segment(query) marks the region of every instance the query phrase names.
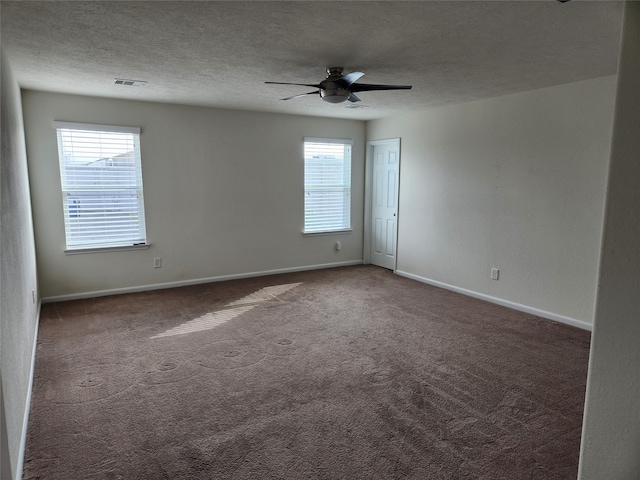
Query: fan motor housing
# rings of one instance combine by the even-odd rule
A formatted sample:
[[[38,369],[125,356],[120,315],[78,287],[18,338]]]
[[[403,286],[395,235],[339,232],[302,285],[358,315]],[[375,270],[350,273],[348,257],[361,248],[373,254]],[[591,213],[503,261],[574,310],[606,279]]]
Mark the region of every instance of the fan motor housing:
[[[320,91],[320,95],[323,101],[330,103],[341,103],[347,100],[351,93],[350,91],[339,86],[336,82],[329,81],[327,82],[322,82],[323,87]]]

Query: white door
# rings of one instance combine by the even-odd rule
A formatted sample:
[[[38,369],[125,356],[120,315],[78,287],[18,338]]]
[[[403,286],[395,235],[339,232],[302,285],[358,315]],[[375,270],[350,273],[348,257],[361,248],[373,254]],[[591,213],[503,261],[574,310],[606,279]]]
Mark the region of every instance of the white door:
[[[399,162],[399,141],[393,141],[373,145],[371,188],[371,230],[371,263],[386,268],[396,270],[396,251],[398,208]]]

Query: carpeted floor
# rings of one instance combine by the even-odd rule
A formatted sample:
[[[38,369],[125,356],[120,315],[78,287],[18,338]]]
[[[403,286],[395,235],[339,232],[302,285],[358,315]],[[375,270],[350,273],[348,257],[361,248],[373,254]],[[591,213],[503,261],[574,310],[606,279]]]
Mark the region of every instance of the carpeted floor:
[[[412,281],[372,266],[359,266],[216,283],[166,290],[43,305],[41,318],[23,479],[471,479],[576,479],[590,333]]]

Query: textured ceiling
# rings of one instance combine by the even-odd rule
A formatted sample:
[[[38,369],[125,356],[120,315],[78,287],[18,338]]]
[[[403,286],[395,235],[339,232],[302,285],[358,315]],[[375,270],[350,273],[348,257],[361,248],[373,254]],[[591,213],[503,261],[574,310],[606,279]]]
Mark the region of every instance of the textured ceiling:
[[[348,118],[370,119],[436,106],[458,103],[613,74],[616,70],[622,11],[621,2],[575,0],[562,4],[553,0],[527,1],[280,1],[202,1],[105,1],[38,1],[1,1],[1,43],[22,88],[60,92],[237,109]],[[314,95],[281,102],[282,98],[311,90],[307,87],[263,84],[265,80],[310,83],[322,81],[327,66],[343,66],[346,72],[357,70],[365,72],[362,83],[413,84],[412,91],[360,92],[361,103],[327,104]],[[114,86],[115,77],[148,81],[145,87]]]

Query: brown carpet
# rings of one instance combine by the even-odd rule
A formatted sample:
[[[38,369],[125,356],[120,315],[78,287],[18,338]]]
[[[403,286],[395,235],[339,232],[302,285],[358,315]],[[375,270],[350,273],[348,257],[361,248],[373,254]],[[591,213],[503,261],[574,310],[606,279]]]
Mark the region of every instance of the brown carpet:
[[[41,319],[24,472],[24,479],[576,479],[590,333],[413,281],[372,266],[357,266],[43,305]]]

